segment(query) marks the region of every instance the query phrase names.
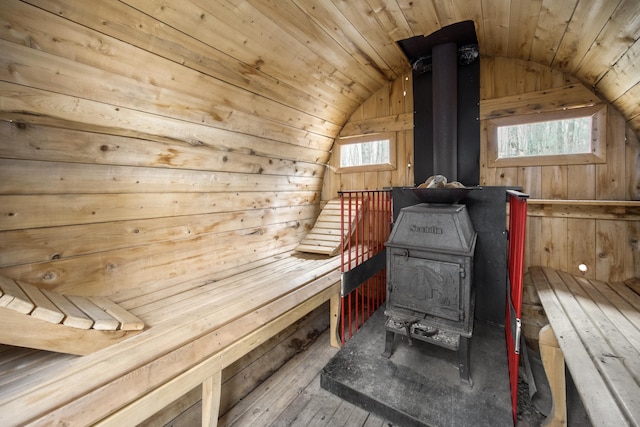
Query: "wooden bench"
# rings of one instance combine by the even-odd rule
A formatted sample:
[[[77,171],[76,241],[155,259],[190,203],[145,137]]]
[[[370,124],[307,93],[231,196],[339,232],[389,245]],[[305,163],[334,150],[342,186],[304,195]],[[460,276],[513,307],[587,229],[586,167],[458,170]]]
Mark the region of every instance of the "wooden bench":
[[[215,425],[218,417],[222,369],[226,367],[327,300],[332,300],[331,314],[336,320],[340,285],[339,257],[329,257],[293,251],[248,263],[244,266],[203,278],[196,282],[183,283],[167,288],[128,289],[110,296],[111,300],[145,322],[147,328],[137,335],[86,356],[76,356],[4,346],[0,348],[0,425],[129,425],[139,423],[196,387],[202,384],[203,406],[203,425]],[[332,335],[335,338],[335,322],[331,321]]]
[[[529,267],[529,279],[534,284],[549,322],[540,332],[540,351],[543,363],[551,388],[553,400],[553,408],[548,425],[567,425],[565,392],[565,361],[593,426],[611,426],[640,425],[640,280],[632,279],[622,283],[611,283],[595,280],[590,280],[546,267]]]

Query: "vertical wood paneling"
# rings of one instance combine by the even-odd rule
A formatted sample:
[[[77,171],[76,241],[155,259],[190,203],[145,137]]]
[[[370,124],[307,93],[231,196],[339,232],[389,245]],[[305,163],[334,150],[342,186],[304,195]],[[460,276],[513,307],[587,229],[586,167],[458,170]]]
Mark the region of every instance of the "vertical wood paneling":
[[[391,186],[413,186],[413,170],[407,166],[413,163],[413,129],[407,129],[396,132],[396,169],[392,171],[368,172],[335,173],[338,166],[337,161],[337,156],[333,155],[329,161],[328,173],[325,175],[322,190],[322,200],[328,200],[337,197],[337,192],[343,190],[380,189]],[[353,114],[350,121],[363,121],[405,113],[412,113],[413,107],[412,75],[408,73],[387,84],[361,105]],[[334,150],[338,146],[334,144]]]
[[[590,200],[638,200],[639,188],[640,143],[617,110],[610,107],[607,114],[606,163],[594,165],[531,166],[515,168],[492,168],[487,166],[486,155],[486,124],[481,121],[481,185],[520,185],[532,198]],[[592,275],[609,280],[622,280],[635,270],[628,243],[625,247],[615,241],[628,241],[620,235],[620,228],[608,220],[589,220],[550,216],[542,218],[529,218],[529,229],[527,235],[526,265],[548,265],[562,270],[576,272],[578,263],[588,264]],[[575,78],[566,73],[535,63],[506,58],[483,58],[481,62],[481,100],[498,98],[559,87],[576,82]],[[598,244],[607,249],[598,250]]]
[[[570,199],[585,200],[590,200],[595,199],[596,193],[596,184],[595,179],[596,165],[567,165],[567,182],[568,188],[567,193]]]
[[[633,131],[628,126],[625,133],[626,141],[625,166],[625,175],[627,182],[627,194],[626,198],[629,200],[640,200],[640,141]]]
[[[596,262],[596,249],[597,245],[596,240],[596,220],[580,219],[568,218],[567,223],[568,250],[567,265],[563,270],[576,275],[582,275],[588,278],[595,278],[597,269]],[[581,272],[578,267],[584,263],[589,269],[585,272]]]
[[[596,165],[596,199],[623,200],[626,198],[626,187],[625,183],[629,176],[625,174],[625,168],[620,166],[625,164],[626,146],[623,142],[625,141],[625,125],[624,120],[617,111],[609,107],[608,112],[607,140],[606,153],[607,163]]]
[[[409,113],[414,109],[407,62],[395,41],[415,35],[427,35],[455,22],[472,18],[477,30],[481,55],[481,100],[586,82],[619,110],[609,110],[606,165],[511,168],[486,167],[486,126],[481,123],[481,185],[520,185],[534,197],[589,199],[640,199],[640,108],[637,101],[640,93],[640,17],[638,0],[411,1],[407,0],[325,1],[303,0],[187,1],[178,3],[143,0],[84,2],[69,0],[3,0],[0,21],[0,270],[46,287],[107,294],[129,286],[159,287],[185,280],[204,280],[213,273],[291,248],[304,235],[317,215],[320,198],[334,198],[337,190],[413,185],[413,130],[397,131],[397,171],[335,175],[329,150],[345,122]],[[595,277],[617,280],[640,275],[640,231],[637,222],[551,217],[529,218],[527,262],[573,271],[577,262],[588,262]]]
[[[530,167],[522,167],[518,168],[519,170],[518,181],[518,185],[526,189],[526,193],[532,198],[542,198],[542,174],[540,166],[534,166]]]
[[[625,241],[627,244],[627,248],[623,253],[624,259],[625,271],[621,279],[635,277],[640,277],[640,225],[638,222],[628,221],[626,223]]]
[[[413,129],[396,133],[396,147],[397,151],[396,156],[397,165],[396,169],[385,174],[385,182],[388,182],[387,186],[404,186],[413,181],[412,170],[408,165],[413,163]],[[394,81],[391,85],[389,97],[390,101],[390,114],[394,115],[413,111],[413,80],[409,72]]]
[[[567,270],[569,262],[569,235],[568,220],[564,218],[559,219],[547,218],[541,218],[541,223],[539,241],[541,244],[530,248],[534,251],[540,252],[539,258],[543,265],[553,267],[562,270]]]
[[[493,181],[492,185],[503,186],[514,186],[518,185],[518,168],[514,167],[506,168],[495,168],[488,170],[491,172],[487,175],[491,177],[490,173],[493,172],[493,175],[491,181]]]
[[[553,199],[569,199],[568,190],[568,167],[564,165],[559,166],[541,166],[542,184],[542,198]]]
[[[400,0],[373,0],[355,3],[336,1],[320,4],[308,0],[230,2],[191,0],[185,8],[143,0],[107,2],[94,6],[72,1],[6,0],[0,17],[1,83],[0,161],[4,176],[0,189],[6,212],[1,221],[6,231],[27,227],[88,227],[114,222],[155,221],[168,217],[197,219],[192,228],[199,229],[234,210],[248,220],[254,212],[317,204],[320,188],[324,199],[333,198],[339,189],[361,189],[413,185],[413,131],[397,131],[397,170],[337,175],[328,151],[345,121],[365,120],[413,112],[411,75],[401,75],[409,66],[394,42],[400,38],[433,32],[458,20],[474,19],[482,53],[480,99],[490,99],[563,86],[578,81],[573,75],[540,64],[553,64],[591,83],[635,121],[638,47],[634,1],[555,2],[544,0],[463,3],[459,1],[411,2]],[[639,141],[620,114],[612,107],[609,113],[606,164],[509,168],[488,168],[486,160],[486,125],[481,123],[481,185],[520,185],[533,197],[581,199],[635,199],[640,198]],[[291,216],[281,222],[309,220],[315,207]],[[563,229],[547,217],[539,228]],[[66,253],[39,247],[34,253]],[[545,239],[557,248],[569,245]],[[550,259],[534,253],[530,259]],[[538,61],[531,63],[502,55]]]
[[[543,248],[542,233],[543,222],[541,217],[527,217],[527,225],[525,237],[525,266],[545,265],[546,258],[542,257],[546,252],[537,248]]]
[[[599,280],[608,281],[610,277],[615,277],[619,278],[632,276],[625,276],[625,253],[631,250],[626,233],[627,231],[627,221],[596,221],[596,241],[595,274],[595,278]]]
[[[487,146],[486,141],[488,141],[488,131],[489,133],[487,122],[483,120],[484,121],[480,121],[480,143],[479,158],[480,168],[479,181],[481,185],[486,185],[493,180],[487,175],[490,173],[494,173],[493,169],[489,169],[487,166],[488,158],[488,150]]]
[[[492,168],[487,166],[486,155],[487,127],[485,121],[481,121],[481,185],[520,186],[533,198],[587,200],[619,200],[632,199],[631,192],[639,192],[640,172],[639,166],[640,146],[637,139],[615,108],[608,108],[606,152],[607,163],[595,165],[569,165]],[[598,242],[606,242],[608,232],[618,235],[618,228],[609,225],[607,220],[600,219],[587,222],[583,219],[550,216],[542,218],[529,218],[531,228],[527,234],[526,265],[547,265],[567,271],[577,271],[578,263],[586,263],[590,268],[592,274],[612,280],[622,280],[620,276],[635,269],[632,259],[620,252],[623,248],[619,245],[608,246],[606,258],[599,258],[604,252],[597,249]],[[483,57],[481,61],[481,99],[490,99],[561,87],[577,82],[574,77],[542,65],[516,59]],[[373,119],[386,113],[394,114],[400,112],[398,98],[393,97],[400,80],[396,80],[384,93],[374,95],[355,112],[351,120]],[[326,190],[370,188],[388,181],[382,174],[331,174],[326,175],[322,198],[328,198]],[[408,132],[398,132],[407,140],[403,145],[402,138],[398,138],[398,170],[393,173],[392,185],[413,185],[410,168],[399,162],[404,157],[408,161],[411,156],[402,154],[402,147],[412,147],[412,135]],[[391,110],[384,107],[386,101],[391,105]],[[582,236],[576,241],[575,235]],[[589,241],[583,244],[583,238]]]

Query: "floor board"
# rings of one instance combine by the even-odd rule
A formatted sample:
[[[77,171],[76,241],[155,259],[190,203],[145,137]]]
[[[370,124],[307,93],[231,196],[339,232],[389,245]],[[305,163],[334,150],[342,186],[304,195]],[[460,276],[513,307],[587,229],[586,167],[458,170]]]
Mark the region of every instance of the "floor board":
[[[379,427],[392,425],[381,418],[343,400],[320,387],[320,371],[339,350],[329,347],[329,334],[327,330],[309,348],[295,356],[244,399],[219,419],[218,427],[229,427],[261,426],[268,427],[322,427],[326,426]]]

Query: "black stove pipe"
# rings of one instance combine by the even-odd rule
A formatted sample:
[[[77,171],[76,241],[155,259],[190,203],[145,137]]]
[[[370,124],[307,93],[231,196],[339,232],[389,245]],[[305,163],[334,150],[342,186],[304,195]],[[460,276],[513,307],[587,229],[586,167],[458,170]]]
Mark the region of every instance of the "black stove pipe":
[[[433,118],[433,172],[447,177],[448,181],[458,181],[457,161],[458,157],[457,148],[457,44],[450,42],[434,46],[432,50]]]

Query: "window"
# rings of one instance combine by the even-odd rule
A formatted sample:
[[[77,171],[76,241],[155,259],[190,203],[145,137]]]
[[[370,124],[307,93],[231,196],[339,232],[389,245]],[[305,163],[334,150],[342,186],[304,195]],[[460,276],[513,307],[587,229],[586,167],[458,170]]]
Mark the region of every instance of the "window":
[[[489,166],[522,166],[600,163],[605,163],[606,106],[600,105],[559,111],[506,117],[489,120]]]
[[[337,145],[339,149],[338,153],[339,161],[338,173],[361,171],[368,171],[391,170],[395,169],[395,134],[391,133],[375,134],[363,136],[339,139]]]

